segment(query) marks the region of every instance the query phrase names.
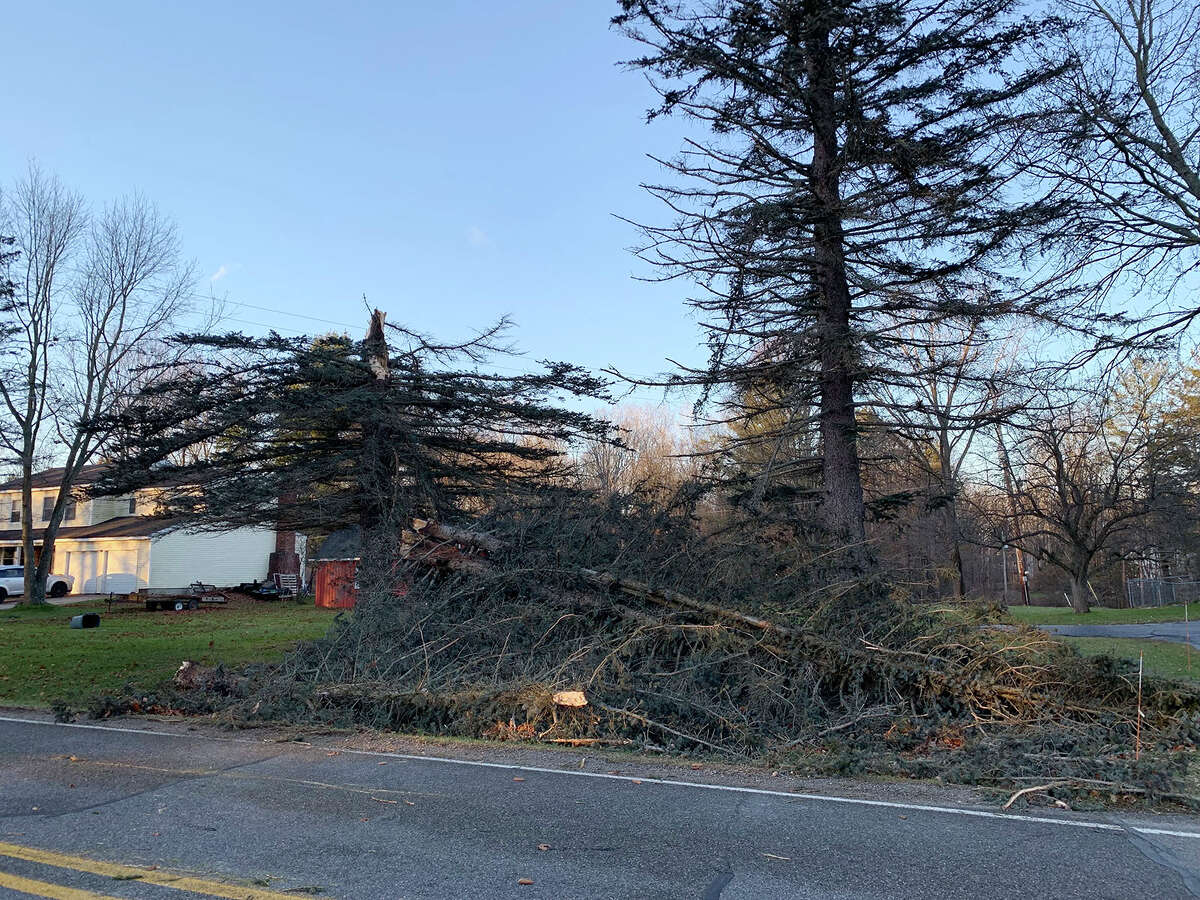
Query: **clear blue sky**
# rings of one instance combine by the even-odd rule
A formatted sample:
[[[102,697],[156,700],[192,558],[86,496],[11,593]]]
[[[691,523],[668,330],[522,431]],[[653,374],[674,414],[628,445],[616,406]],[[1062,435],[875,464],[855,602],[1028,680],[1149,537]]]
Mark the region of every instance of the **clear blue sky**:
[[[698,330],[683,306],[686,284],[647,285],[630,277],[649,270],[625,250],[638,236],[613,214],[664,222],[668,213],[637,187],[662,175],[646,154],[669,155],[680,145],[681,125],[643,121],[653,95],[639,76],[614,65],[637,49],[607,26],[617,4],[598,0],[443,0],[431,3],[205,2],[74,2],[9,4],[0,20],[5,60],[0,175],[9,183],[31,159],[98,203],[138,189],[178,222],[186,254],[197,262],[201,289],[227,298],[231,327],[262,331],[247,322],[275,324],[291,333],[328,328],[326,324],[254,309],[260,306],[361,327],[365,320],[362,295],[398,320],[449,338],[508,313],[517,321],[516,339],[529,356],[568,359],[595,367],[614,364],[638,374],[663,370],[666,357],[701,360]]]

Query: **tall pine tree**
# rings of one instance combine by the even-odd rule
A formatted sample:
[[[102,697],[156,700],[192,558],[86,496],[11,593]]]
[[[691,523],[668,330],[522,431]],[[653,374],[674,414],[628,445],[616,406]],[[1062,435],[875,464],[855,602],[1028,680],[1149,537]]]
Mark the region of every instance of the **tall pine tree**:
[[[707,367],[678,374],[673,383],[704,386],[726,422],[745,417],[741,402],[751,387],[758,397],[775,396],[784,422],[795,432],[814,427],[819,437],[819,505],[827,539],[847,548],[842,571],[869,568],[856,408],[871,382],[883,380],[904,392],[905,380],[927,378],[892,363],[913,325],[956,318],[983,322],[1017,314],[1046,316],[1057,310],[1058,296],[1017,285],[1011,253],[1049,228],[1063,209],[1024,178],[1012,160],[1031,123],[1017,101],[1060,73],[1055,64],[1024,64],[1029,46],[1060,26],[1056,19],[1023,17],[1015,0],[621,0],[614,24],[647,49],[628,65],[649,75],[662,100],[649,116],[678,115],[708,128],[709,140],[691,140],[667,166],[676,184],[647,185],[676,215],[671,225],[641,225],[647,240],[640,254],[671,277],[691,278],[703,291],[688,302],[702,314],[712,352]]]

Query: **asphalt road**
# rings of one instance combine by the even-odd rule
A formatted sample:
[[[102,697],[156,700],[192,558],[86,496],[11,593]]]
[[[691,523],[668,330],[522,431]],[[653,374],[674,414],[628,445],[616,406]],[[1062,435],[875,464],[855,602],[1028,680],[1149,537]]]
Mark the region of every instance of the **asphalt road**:
[[[1161,623],[1114,625],[1039,625],[1041,629],[1065,636],[1151,639],[1179,643],[1190,643],[1192,647],[1200,649],[1200,626],[1196,623],[1167,622]]]
[[[62,598],[47,598],[47,603],[56,606],[71,606],[86,603],[94,603],[101,602],[107,599],[109,595],[105,594],[87,594],[81,595],[73,594]],[[0,603],[0,612],[10,610],[18,606],[18,599]]]
[[[792,792],[786,778],[767,779],[780,790],[701,782],[705,773],[687,772],[693,784],[650,778],[658,770],[631,762],[620,775],[510,764],[521,753],[464,748],[458,760],[267,742],[253,732],[222,736],[140,730],[169,727],[135,722],[127,731],[17,721],[0,717],[0,897],[46,896],[77,900],[214,896],[262,900],[309,895],[342,898],[755,898],[1111,898],[1200,896],[1200,819],[1034,811],[1012,816],[974,807],[894,800],[897,789],[878,785],[876,795],[849,799]]]

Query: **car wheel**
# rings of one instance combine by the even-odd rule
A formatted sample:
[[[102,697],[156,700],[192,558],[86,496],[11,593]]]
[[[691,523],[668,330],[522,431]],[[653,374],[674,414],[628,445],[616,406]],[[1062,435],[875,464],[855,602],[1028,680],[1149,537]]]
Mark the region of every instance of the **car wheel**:
[[[64,582],[59,581],[53,584],[49,593],[51,597],[60,598],[66,595],[69,591],[68,585]]]
[[[7,600],[8,594],[7,589],[0,587],[0,602]]]

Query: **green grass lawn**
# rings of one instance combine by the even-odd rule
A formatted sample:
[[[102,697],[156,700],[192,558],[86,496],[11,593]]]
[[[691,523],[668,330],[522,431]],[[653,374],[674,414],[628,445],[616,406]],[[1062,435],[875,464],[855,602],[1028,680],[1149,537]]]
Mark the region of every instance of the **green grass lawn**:
[[[1084,614],[1078,614],[1067,607],[1008,606],[1008,615],[1014,622],[1033,625],[1052,624],[1090,625],[1127,624],[1184,621],[1184,604],[1154,608],[1136,609],[1121,609],[1095,608]],[[1187,605],[1188,618],[1193,621],[1200,617],[1200,602]]]
[[[1107,655],[1137,661],[1139,652],[1143,653],[1144,671],[1150,675],[1195,681],[1200,679],[1200,651],[1190,650],[1190,667],[1188,645],[1160,641],[1124,638],[1092,637],[1059,637],[1071,644],[1084,656]]]
[[[288,602],[266,603],[233,600],[228,606],[181,612],[146,612],[143,607],[123,606],[108,614],[103,603],[32,608],[23,606],[0,612],[0,705],[46,707],[61,699],[77,707],[96,695],[119,690],[127,683],[148,690],[173,674],[184,659],[208,665],[277,660],[297,642],[322,636],[334,619],[335,611]],[[88,610],[101,613],[101,626],[94,629],[69,629],[70,617]]]

